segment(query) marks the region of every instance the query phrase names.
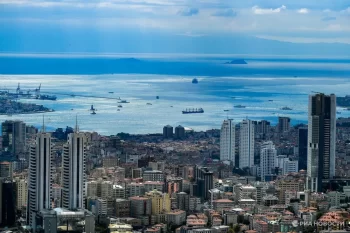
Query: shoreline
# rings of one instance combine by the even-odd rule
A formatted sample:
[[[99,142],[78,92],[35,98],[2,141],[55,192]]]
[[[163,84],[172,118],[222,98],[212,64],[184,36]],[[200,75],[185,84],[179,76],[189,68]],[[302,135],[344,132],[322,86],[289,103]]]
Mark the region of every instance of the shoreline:
[[[55,112],[54,110],[50,110],[48,111],[42,111],[30,112],[18,113],[10,114],[4,113],[0,113],[0,116],[7,116],[5,115],[9,116],[22,115],[33,114],[46,113],[51,112]]]

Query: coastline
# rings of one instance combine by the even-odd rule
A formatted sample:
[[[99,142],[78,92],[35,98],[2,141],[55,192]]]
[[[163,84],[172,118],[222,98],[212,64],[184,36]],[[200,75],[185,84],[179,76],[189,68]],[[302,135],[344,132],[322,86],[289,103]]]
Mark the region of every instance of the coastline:
[[[55,112],[55,110],[51,109],[52,110],[44,111],[40,111],[30,112],[16,113],[12,114],[6,113],[0,113],[1,116],[7,115],[8,116],[25,115],[32,114],[38,114],[42,113]]]

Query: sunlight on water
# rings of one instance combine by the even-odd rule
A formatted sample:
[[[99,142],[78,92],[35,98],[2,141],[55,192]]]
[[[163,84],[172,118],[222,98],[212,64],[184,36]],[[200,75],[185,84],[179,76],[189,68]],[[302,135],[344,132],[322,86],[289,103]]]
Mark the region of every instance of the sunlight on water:
[[[193,77],[170,75],[134,74],[78,75],[0,75],[0,89],[9,89],[14,92],[19,82],[22,90],[35,89],[42,83],[42,94],[57,94],[57,101],[29,100],[20,101],[41,104],[55,110],[55,112],[45,114],[48,127],[52,128],[73,126],[75,122],[75,116],[78,115],[81,130],[88,131],[96,131],[103,134],[115,134],[119,132],[138,133],[161,133],[163,126],[169,124],[175,126],[179,124],[197,130],[205,130],[215,128],[219,128],[223,120],[228,117],[238,122],[247,117],[254,120],[266,119],[276,123],[278,116],[288,116],[292,118],[292,123],[307,123],[308,94],[314,91],[332,93],[342,96],[346,95],[350,89],[350,80],[346,78],[332,77],[333,78],[323,77],[320,70],[319,78],[309,77],[274,76],[253,74],[249,77],[236,76],[216,77],[197,76],[198,84],[190,83]],[[41,117],[36,114],[27,114],[29,115],[0,116],[1,121],[9,119],[18,119],[37,126],[41,126]],[[204,114],[182,114],[182,110],[188,108],[204,108]],[[350,117],[350,112],[338,107],[342,117]],[[92,104],[97,110],[96,115],[91,115],[89,110]],[[78,95],[107,97],[116,99],[81,97]],[[131,103],[119,103],[118,97]],[[246,108],[234,108],[235,105],[244,105]],[[284,107],[289,107],[294,110],[280,110]]]

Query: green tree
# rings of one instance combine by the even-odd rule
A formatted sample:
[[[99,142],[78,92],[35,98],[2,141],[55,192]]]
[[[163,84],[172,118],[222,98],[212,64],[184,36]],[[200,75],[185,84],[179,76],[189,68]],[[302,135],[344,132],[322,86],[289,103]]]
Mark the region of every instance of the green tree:
[[[324,213],[320,211],[318,212],[317,212],[316,216],[316,220],[318,220]]]
[[[287,209],[289,211],[295,215],[294,210],[292,206],[288,206]]]
[[[244,225],[249,225],[250,223],[250,221],[246,219],[244,219],[243,222]]]
[[[316,231],[314,230],[316,230],[314,226],[308,226],[302,229],[304,230],[301,232],[306,233],[312,233]]]
[[[240,231],[240,226],[238,224],[234,226],[233,229],[234,232],[237,233]]]

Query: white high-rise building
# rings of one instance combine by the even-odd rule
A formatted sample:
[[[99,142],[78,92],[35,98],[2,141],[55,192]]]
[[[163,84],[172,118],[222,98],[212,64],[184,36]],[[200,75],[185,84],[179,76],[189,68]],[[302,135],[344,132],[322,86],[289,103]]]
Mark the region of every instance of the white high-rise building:
[[[266,142],[261,146],[260,160],[261,178],[262,181],[265,181],[265,177],[272,174],[273,169],[275,169],[275,163],[277,154],[277,150],[275,148],[274,144],[270,141]]]
[[[75,132],[68,135],[68,142],[64,145],[63,149],[62,164],[63,169],[62,172],[62,207],[68,209],[72,210],[77,209],[83,209],[84,207],[85,174],[85,168],[86,146],[86,138],[84,133],[78,132],[78,127],[76,126]]]
[[[227,120],[224,120],[224,121],[221,128],[220,137],[220,160],[223,161],[232,161],[234,166],[235,162],[235,126],[231,118]]]
[[[239,168],[241,168],[250,167],[254,165],[254,142],[255,144],[254,137],[254,130],[255,126],[251,120],[243,120],[240,124],[240,133],[239,154]]]
[[[308,132],[307,172],[307,179],[308,177],[307,188],[313,192],[322,192],[322,180],[332,179],[335,174],[335,163],[336,117],[336,98],[335,94],[327,95],[320,93],[318,94],[309,96]]]
[[[36,139],[33,145],[32,144],[30,150],[29,165],[28,188],[27,217],[27,223],[35,229],[36,225],[35,219],[38,212],[45,209],[51,209],[52,205],[52,177],[53,173],[52,158],[52,151],[51,134],[45,132],[45,128],[43,126],[43,132],[37,134]]]

